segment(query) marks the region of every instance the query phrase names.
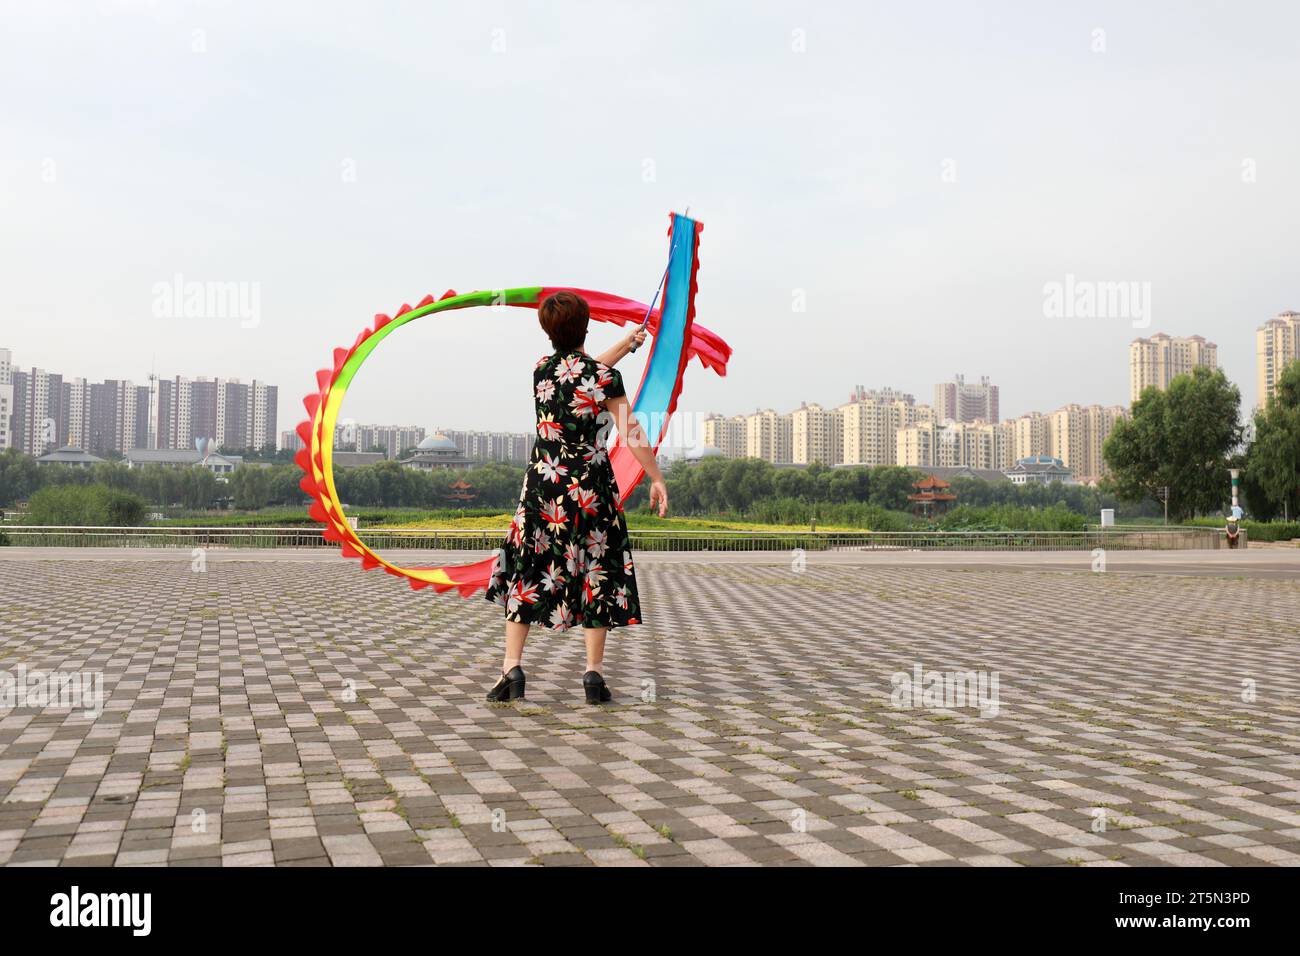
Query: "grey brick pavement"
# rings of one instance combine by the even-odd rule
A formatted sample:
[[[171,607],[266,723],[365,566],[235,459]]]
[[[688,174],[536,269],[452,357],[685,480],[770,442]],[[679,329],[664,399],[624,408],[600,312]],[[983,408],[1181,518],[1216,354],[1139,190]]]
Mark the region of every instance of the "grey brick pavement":
[[[581,634],[535,636],[527,660],[528,700],[510,707],[483,703],[499,654],[500,611],[484,603],[411,592],[392,579],[328,555],[282,561],[214,558],[194,573],[188,551],[140,558],[107,551],[61,560],[0,556],[0,668],[103,672],[108,698],[98,719],[67,709],[0,708],[0,862],[9,865],[696,865],[1294,865],[1300,858],[1300,583],[1295,578],[1159,573],[1102,574],[1033,566],[812,563],[804,574],[756,560],[640,562],[639,571],[649,624],[612,635],[607,661],[616,704],[599,709],[581,704]],[[967,707],[895,709],[889,675],[919,665],[929,671],[996,671],[1000,682],[996,716]]]

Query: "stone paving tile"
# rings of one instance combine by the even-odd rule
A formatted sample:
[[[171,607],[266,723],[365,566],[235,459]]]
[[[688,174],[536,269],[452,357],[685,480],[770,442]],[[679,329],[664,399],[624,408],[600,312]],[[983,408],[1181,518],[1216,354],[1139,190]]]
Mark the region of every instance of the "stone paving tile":
[[[1114,575],[1031,567],[921,567],[810,563],[805,572],[744,560],[645,562],[639,569],[648,625],[613,634],[607,656],[615,704],[595,709],[581,704],[582,637],[536,634],[528,652],[528,700],[506,707],[483,702],[499,656],[500,612],[485,602],[415,593],[343,561],[212,561],[195,573],[188,550],[171,559],[0,559],[0,671],[102,673],[107,700],[97,717],[72,707],[0,707],[0,864],[16,866],[736,865],[1213,866],[1300,865],[1300,583],[1293,579],[1149,573]],[[924,671],[997,673],[997,707],[980,709],[952,700],[900,708],[891,675]]]

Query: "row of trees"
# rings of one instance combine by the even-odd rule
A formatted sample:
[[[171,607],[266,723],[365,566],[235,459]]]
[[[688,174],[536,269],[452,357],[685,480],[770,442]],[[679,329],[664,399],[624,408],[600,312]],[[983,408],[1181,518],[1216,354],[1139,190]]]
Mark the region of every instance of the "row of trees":
[[[1255,439],[1250,447],[1245,466],[1246,491],[1257,517],[1267,520],[1279,516],[1293,519],[1300,514],[1300,362],[1294,362],[1279,377],[1276,397],[1255,415]]]
[[[33,459],[11,449],[0,455],[0,508],[33,499],[42,488],[69,486],[96,486],[128,493],[157,508],[181,507],[190,510],[204,510],[226,502],[243,511],[272,506],[305,506],[307,499],[299,486],[303,474],[294,464],[246,465],[235,470],[224,482],[204,467],[172,468],[152,464],[133,469],[121,463],[105,462],[90,468],[63,466],[38,466]],[[336,486],[345,505],[435,508],[462,506],[452,485],[462,479],[473,487],[472,507],[514,507],[524,477],[522,467],[493,461],[467,470],[438,469],[430,472],[406,468],[391,460],[371,465],[335,471]]]
[[[906,510],[913,484],[924,472],[897,466],[830,468],[815,462],[807,468],[777,468],[761,459],[711,459],[692,464],[678,463],[667,475],[673,508],[676,514],[738,514],[765,520],[780,512],[831,516],[832,506],[867,505],[879,512]],[[120,463],[104,463],[91,468],[36,466],[32,460],[13,451],[0,455],[0,508],[30,499],[42,486],[95,485],[130,493],[154,507],[202,510],[225,503],[239,510],[304,506],[307,500],[299,486],[302,474],[295,465],[246,466],[237,469],[223,482],[206,469],[197,466],[181,469],[153,465],[132,469]],[[494,462],[464,471],[419,471],[388,461],[335,471],[336,488],[346,506],[444,508],[464,505],[452,485],[462,479],[473,486],[472,508],[513,508],[523,480],[522,467]],[[951,483],[960,503],[976,506],[1062,507],[1081,514],[1095,515],[1100,508],[1115,506],[1114,498],[1091,487],[1025,485],[958,478]],[[646,487],[643,482],[627,505],[634,510],[646,501]]]
[[[34,500],[37,492],[44,488],[71,486],[97,486],[128,493],[148,503],[160,506],[178,506],[196,510],[208,508],[223,495],[223,487],[212,472],[200,467],[180,469],[151,465],[133,469],[123,463],[104,462],[89,468],[58,465],[38,466],[32,458],[10,449],[0,455],[0,507],[10,507],[19,502]]]
[[[439,508],[454,507],[463,503],[454,497],[453,485],[461,480],[473,486],[474,499],[468,505],[478,508],[513,508],[518,500],[524,474],[524,467],[500,462],[491,462],[466,470],[436,469],[431,473],[403,467],[393,461],[385,461],[372,465],[335,471],[336,486],[343,503],[356,506],[385,506]]]
[[[771,502],[797,502],[824,506],[821,513],[828,515],[853,513],[837,506],[861,504],[885,511],[907,511],[914,483],[925,475],[923,470],[899,466],[831,468],[816,462],[805,468],[778,468],[763,460],[710,458],[696,463],[678,463],[666,477],[674,512],[690,514],[733,514],[756,517],[769,513]],[[950,483],[959,503],[976,507],[1009,506],[1024,508],[1060,507],[1081,515],[1096,516],[1102,508],[1117,507],[1119,502],[1111,492],[1078,485],[1015,485],[1008,481],[991,482],[975,478],[954,478]],[[1127,508],[1128,515],[1155,513],[1150,506]]]
[[[1190,374],[1176,377],[1165,391],[1149,387],[1132,406],[1132,416],[1117,423],[1102,450],[1110,471],[1107,487],[1124,500],[1152,503],[1167,501],[1171,521],[1226,511],[1230,497],[1230,468],[1241,469],[1244,504],[1260,521],[1297,514],[1300,492],[1300,365],[1299,361],[1286,368],[1280,378],[1277,396],[1255,415],[1255,441],[1243,451],[1239,388],[1228,381],[1222,371],[1197,368]]]

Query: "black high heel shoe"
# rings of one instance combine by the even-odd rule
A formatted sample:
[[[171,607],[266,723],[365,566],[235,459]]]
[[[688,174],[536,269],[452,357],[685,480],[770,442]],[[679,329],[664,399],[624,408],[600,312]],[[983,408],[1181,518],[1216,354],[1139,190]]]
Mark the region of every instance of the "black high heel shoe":
[[[525,674],[520,666],[516,666],[508,672],[502,675],[498,682],[488,692],[485,699],[489,702],[505,702],[525,698],[525,689],[526,679]]]
[[[602,675],[595,671],[587,671],[583,677],[583,685],[586,702],[590,704],[596,704],[608,702],[613,698]]]

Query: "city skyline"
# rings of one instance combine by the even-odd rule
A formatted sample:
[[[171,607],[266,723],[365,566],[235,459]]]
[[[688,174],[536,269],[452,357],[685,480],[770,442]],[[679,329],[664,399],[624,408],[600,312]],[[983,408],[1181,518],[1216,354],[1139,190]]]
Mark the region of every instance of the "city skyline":
[[[1166,386],[1169,378],[1199,364],[1222,369],[1242,392],[1242,416],[1246,420],[1268,395],[1276,373],[1271,370],[1273,359],[1270,350],[1267,370],[1261,349],[1276,350],[1278,370],[1300,354],[1300,313],[1289,309],[1281,309],[1252,325],[1248,333],[1237,336],[1240,340],[1249,342],[1254,359],[1250,375],[1235,379],[1218,357],[1223,351],[1222,346],[1200,334],[1171,333],[1161,330],[1126,340],[1129,355],[1126,390],[1129,396],[1086,396],[1091,404],[1107,405],[1120,404],[1127,406],[1137,397],[1134,390],[1138,383]],[[1148,371],[1154,378],[1150,380],[1137,378],[1133,348],[1140,343],[1157,343],[1162,339],[1176,348],[1196,348],[1195,343],[1203,343],[1209,354],[1208,361],[1199,358],[1172,360],[1166,354],[1165,361],[1170,364],[1162,372]],[[392,416],[353,413],[353,405],[372,410],[377,404],[373,401],[349,402],[347,419],[355,421],[402,421],[415,417],[403,411],[407,406],[400,402],[392,405]],[[939,406],[938,389],[955,382],[932,382],[902,385],[896,381],[872,386],[868,391],[883,390],[909,395],[935,393],[935,408]],[[281,388],[277,403],[279,424],[294,426],[305,417],[300,396],[290,399],[285,398],[285,389]],[[1072,398],[1054,405],[1048,402],[1021,399],[1010,406],[1016,412],[1000,414],[1002,418],[1014,417],[1074,403],[1079,399]],[[497,432],[517,431],[532,420],[531,405],[520,404],[525,417],[514,423],[491,422],[481,427],[463,427],[468,431]],[[681,409],[683,413],[694,412],[701,417],[718,412],[714,409],[692,406],[684,399]],[[25,362],[14,367],[16,371],[33,368],[51,371],[58,363]],[[1005,393],[999,383],[993,385],[992,408],[1006,407],[1002,397]],[[138,384],[148,381],[148,373],[138,379],[133,376],[105,376],[102,381],[123,381]],[[967,389],[976,388],[991,381],[991,375],[980,374],[977,379],[964,383]],[[179,375],[175,377],[200,381],[207,377]],[[753,407],[762,408],[773,404],[760,399]],[[963,383],[964,373],[958,372],[954,377],[957,384]],[[438,421],[439,413],[431,411],[428,421]],[[438,430],[437,425],[423,425],[427,431]],[[91,381],[95,376],[79,375],[75,377]],[[799,398],[800,405],[808,402],[808,398]],[[378,403],[379,408],[388,407],[390,403]],[[593,327],[593,334],[600,334],[602,330]],[[259,376],[247,381],[264,381]],[[17,349],[9,348],[10,354],[17,354]],[[862,385],[855,385],[852,389],[863,389]],[[980,365],[975,360],[967,365]],[[238,375],[228,380],[239,381]],[[1169,351],[1170,345],[1166,343],[1165,352]],[[1235,343],[1240,350],[1241,341]]]
[[[711,445],[727,457],[756,457],[776,463],[899,464],[916,467],[960,466],[1002,471],[1025,458],[1059,458],[1082,480],[1093,480],[1106,472],[1100,444],[1146,386],[1166,389],[1171,379],[1201,365],[1217,369],[1218,345],[1197,334],[1179,337],[1159,332],[1132,340],[1128,349],[1129,402],[1122,405],[1065,403],[1044,415],[1039,408],[1001,420],[1000,387],[986,375],[967,383],[962,372],[933,386],[933,406],[916,402],[913,394],[890,386],[868,389],[859,383],[850,390],[848,402],[827,408],[805,401],[788,413],[760,407],[750,414],[723,415],[696,411],[685,443],[667,436],[663,451],[670,455]],[[194,407],[198,393],[214,384],[217,392],[208,396],[214,433],[222,431],[223,418],[253,419],[253,409],[238,378],[195,378],[196,385],[178,375],[174,380],[157,380],[157,394],[128,380],[88,386],[85,378],[72,378],[72,403],[64,389],[63,405],[78,406],[87,422],[95,418],[87,409],[96,390],[117,386],[117,396],[108,398],[110,416],[117,415],[118,451],[136,447],[179,447],[178,434],[191,424],[183,410]],[[452,429],[358,424],[348,417],[354,428],[378,433],[390,459],[403,444],[393,434],[453,433],[460,452],[478,460],[524,460],[529,434],[495,429]],[[1282,367],[1296,358],[1300,313],[1285,310],[1256,328],[1256,382],[1266,394]],[[17,424],[26,410],[21,397],[15,402],[12,381],[43,370],[17,371],[12,350],[0,349],[0,419],[12,408],[13,429],[0,422],[0,447],[32,442],[32,423]],[[279,449],[299,446],[291,428],[277,433],[273,410],[269,425],[260,419],[257,425]],[[146,424],[134,419],[135,438],[147,433],[147,441],[128,442],[126,432],[134,428],[121,414],[143,402],[148,408]],[[79,433],[62,407],[57,444],[92,445],[73,441]],[[215,398],[227,385],[240,391],[237,411],[222,416],[225,400]],[[180,418],[174,410],[177,395],[185,397]],[[1254,408],[1242,403],[1242,420],[1250,419]],[[252,380],[253,393],[265,393],[265,383]],[[244,447],[217,440],[217,446],[240,451]],[[104,406],[104,395],[96,395],[94,405]],[[277,386],[268,386],[272,405]],[[48,373],[52,380],[62,382],[60,373]],[[105,450],[103,440],[93,450]]]
[[[1127,408],[1148,384],[1167,389],[1170,379],[1199,365],[1217,369],[1219,345],[1198,334],[1170,334],[1163,331],[1130,339],[1128,346],[1128,401],[1110,402],[1090,397],[1089,405],[1107,407],[1118,405]],[[1242,392],[1242,415],[1245,422],[1262,403],[1280,369],[1300,355],[1300,312],[1282,310],[1255,326],[1255,374],[1244,381],[1233,381]],[[975,381],[965,382],[965,373],[959,372],[948,380],[927,386],[935,398],[932,407],[938,421],[992,421],[1043,413],[1044,408],[1079,405],[1076,398],[1057,406],[1049,406],[1039,402],[1023,402],[1012,407],[1023,408],[1013,415],[1001,415],[1001,387],[984,374]],[[914,391],[892,385],[873,386],[854,385],[849,394],[849,402],[880,394],[914,401]],[[518,427],[495,427],[454,429],[466,433],[514,433]],[[689,407],[680,409],[679,414],[695,414],[700,421],[723,412]],[[291,428],[277,432],[275,427],[269,430],[278,447],[285,447],[285,435]],[[0,393],[0,415],[4,417],[6,407],[12,407],[13,396]],[[279,423],[296,425],[302,416],[296,409],[289,419],[278,418]],[[0,448],[14,442],[0,426]],[[1256,402],[1248,401],[1250,381],[1256,382]],[[958,415],[944,415],[945,402],[951,402]],[[445,427],[421,425],[427,432],[448,431]],[[983,407],[989,414],[970,413],[970,407]],[[0,392],[4,389],[5,370],[0,367]],[[15,350],[0,347],[0,351],[11,358]],[[32,368],[48,372],[46,365],[28,365]],[[190,381],[209,381],[208,376],[197,376]],[[134,384],[133,378],[117,378],[127,384]],[[806,398],[801,398],[800,408],[811,404]],[[239,377],[217,379],[240,383]],[[21,374],[21,365],[11,363],[15,371]],[[759,402],[754,411],[764,411],[763,402]],[[160,378],[160,385],[165,387],[170,378]],[[359,421],[356,415],[347,415],[346,420]],[[398,428],[398,425],[375,425],[382,428]],[[370,416],[369,421],[382,420],[382,416]],[[175,380],[185,380],[185,376],[175,376]],[[76,380],[88,381],[85,375]]]
[[[0,346],[0,452],[10,447],[37,458],[63,448],[93,453],[113,452],[129,458],[132,452],[194,450],[200,441],[211,440],[210,450],[236,453],[254,449],[298,450],[302,444],[294,429],[277,430],[277,386],[254,379],[246,383],[239,377],[199,376],[195,378],[150,376],[149,384],[138,384],[128,379],[108,379],[100,383],[33,365],[24,370],[10,349]],[[386,457],[396,460],[404,450],[420,445],[428,434],[450,439],[465,456],[474,461],[526,462],[533,442],[533,432],[484,431],[422,426],[362,423],[348,417],[335,428],[335,446],[362,452],[381,447]]]
[[[278,387],[257,379],[211,376],[163,378],[151,373],[145,385],[128,378],[107,378],[99,382],[38,365],[21,366],[11,348],[0,347],[0,450],[11,447],[35,457],[62,447],[125,454],[133,450],[195,448],[195,441],[206,440],[231,452],[277,445]]]
[[[725,458],[758,458],[777,465],[805,466],[815,462],[830,466],[901,466],[926,469],[966,468],[978,473],[1008,472],[1024,461],[1057,460],[1072,480],[1091,484],[1107,474],[1102,448],[1115,424],[1130,413],[1126,406],[1069,403],[1046,413],[1036,411],[998,421],[941,419],[936,408],[890,389],[868,391],[857,388],[846,403],[829,408],[810,402],[783,414],[769,408],[735,416],[710,415],[702,422],[700,446],[691,455],[707,456],[706,447]],[[985,408],[990,408],[991,394],[984,394]]]

